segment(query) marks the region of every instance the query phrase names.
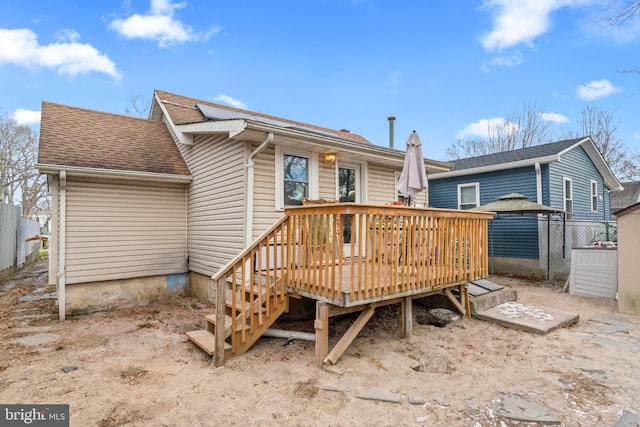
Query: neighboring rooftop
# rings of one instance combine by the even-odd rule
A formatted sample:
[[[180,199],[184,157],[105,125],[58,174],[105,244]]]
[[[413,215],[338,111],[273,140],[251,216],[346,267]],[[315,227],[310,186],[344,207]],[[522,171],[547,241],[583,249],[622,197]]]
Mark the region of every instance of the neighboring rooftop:
[[[190,176],[190,172],[165,124],[161,122],[74,107],[47,102],[43,102],[40,132],[39,155],[38,164],[45,165],[117,170]]]
[[[640,181],[636,181],[632,182],[626,182],[622,183],[623,190],[618,192],[611,192],[611,210],[614,214],[617,210],[618,211],[640,202]]]
[[[584,137],[574,139],[566,140],[519,149],[490,154],[481,156],[473,157],[451,161],[454,165],[452,171],[462,170],[515,162],[519,161],[556,155],[569,148],[585,139]]]

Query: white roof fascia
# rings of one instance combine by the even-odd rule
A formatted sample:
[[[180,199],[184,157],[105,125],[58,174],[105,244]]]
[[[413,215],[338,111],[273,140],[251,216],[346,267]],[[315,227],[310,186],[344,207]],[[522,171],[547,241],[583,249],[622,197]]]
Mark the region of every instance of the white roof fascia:
[[[624,189],[615,176],[590,137],[587,137],[577,143],[559,153],[560,156],[580,145],[582,145],[585,150],[604,179],[605,185],[612,191],[621,191]]]
[[[196,123],[177,125],[174,127],[176,131],[187,135],[200,134],[229,133],[229,137],[232,138],[243,132],[247,126],[247,121],[242,119],[210,121]]]
[[[159,106],[165,118],[171,127],[170,132],[177,138],[180,143],[187,145],[193,145],[193,139],[192,135],[186,135],[176,129],[176,126],[167,110],[162,100],[156,92],[155,97],[156,102]]]
[[[192,176],[188,175],[169,174],[137,171],[121,170],[105,169],[57,165],[39,164],[34,165],[43,174],[58,174],[62,171],[66,172],[67,176],[77,176],[95,178],[105,178],[132,179],[148,181],[179,183],[188,183],[192,181]]]
[[[440,179],[491,172],[530,166],[535,166],[536,163],[545,164],[561,160],[559,155],[548,156],[535,158],[486,166],[481,167],[464,169],[433,174],[429,175],[429,179]]]

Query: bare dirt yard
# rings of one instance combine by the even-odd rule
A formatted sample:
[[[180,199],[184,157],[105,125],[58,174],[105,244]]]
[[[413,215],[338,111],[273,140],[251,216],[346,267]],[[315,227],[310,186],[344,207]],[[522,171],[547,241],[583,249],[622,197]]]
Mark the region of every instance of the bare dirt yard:
[[[519,303],[580,314],[579,323],[542,336],[510,329],[483,321],[464,318],[441,328],[414,322],[413,336],[401,340],[399,307],[381,307],[336,365],[323,369],[314,365],[314,345],[310,342],[263,337],[245,354],[227,361],[224,367],[215,368],[208,356],[188,341],[184,332],[204,327],[204,316],[214,309],[189,295],[141,307],[74,317],[62,323],[56,320],[57,309],[46,281],[46,264],[41,262],[21,272],[15,279],[0,283],[0,333],[3,341],[0,356],[0,403],[70,404],[71,426],[213,426],[217,425],[358,426],[486,426],[543,425],[501,417],[501,399],[507,396],[536,403],[560,420],[545,425],[582,426],[612,426],[627,411],[640,415],[640,317],[618,313],[615,300],[571,296],[548,282],[534,284],[511,278],[491,277],[493,281],[517,289]],[[331,319],[331,345],[335,343],[356,317],[351,315]],[[277,324],[281,328],[313,332],[312,320]],[[426,308],[414,303],[413,313],[417,320]],[[390,399],[364,399],[367,395],[386,396]]]

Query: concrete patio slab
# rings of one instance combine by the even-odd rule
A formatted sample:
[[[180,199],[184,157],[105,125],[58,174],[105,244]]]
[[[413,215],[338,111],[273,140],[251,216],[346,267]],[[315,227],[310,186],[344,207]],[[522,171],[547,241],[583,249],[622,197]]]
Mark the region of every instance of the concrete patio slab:
[[[479,319],[495,323],[508,328],[515,329],[538,334],[546,334],[556,329],[574,324],[579,320],[579,315],[563,311],[544,308],[545,309],[525,305],[511,301],[502,303],[492,308],[485,310],[476,312],[474,316]]]

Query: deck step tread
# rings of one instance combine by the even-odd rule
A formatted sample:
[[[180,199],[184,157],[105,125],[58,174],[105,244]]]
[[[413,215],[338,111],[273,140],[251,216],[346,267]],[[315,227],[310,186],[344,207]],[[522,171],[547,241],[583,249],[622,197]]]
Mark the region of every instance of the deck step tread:
[[[197,330],[193,331],[190,331],[186,333],[190,340],[203,350],[209,355],[213,356],[215,352],[215,334],[205,330]],[[231,349],[231,345],[225,342],[225,350]]]
[[[260,308],[263,313],[266,312],[266,308],[257,304],[257,300],[254,300],[253,304],[249,302],[245,300],[245,309],[249,309],[251,304],[253,305],[253,313],[256,314],[258,313]],[[236,299],[235,309],[239,312],[242,311],[242,301],[238,299]],[[226,300],[225,302],[227,307],[232,308],[233,308],[233,304],[231,300]],[[250,310],[247,310],[247,316],[248,314]],[[263,299],[262,303],[266,302]]]
[[[207,322],[207,330],[211,332],[215,331],[216,317],[216,313],[212,313],[204,317]],[[225,315],[225,338],[227,338],[231,335],[232,321],[232,317],[226,314]],[[236,331],[242,331],[242,322],[240,321],[240,317],[238,315],[236,325]],[[245,328],[249,328],[246,325]]]

